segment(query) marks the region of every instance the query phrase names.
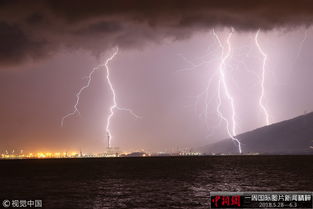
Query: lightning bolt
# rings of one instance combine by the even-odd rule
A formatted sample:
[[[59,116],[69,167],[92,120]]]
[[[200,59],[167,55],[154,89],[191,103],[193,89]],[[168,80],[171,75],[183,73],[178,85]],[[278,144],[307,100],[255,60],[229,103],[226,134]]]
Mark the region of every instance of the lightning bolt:
[[[87,83],[80,89],[76,95],[76,101],[73,107],[73,111],[65,115],[61,120],[61,127],[63,127],[65,119],[69,117],[71,117],[77,114],[80,115],[80,112],[78,108],[79,103],[80,99],[80,96],[83,91],[89,87],[93,77],[93,74],[101,67],[103,67],[100,65],[95,67],[94,67],[92,71],[89,74],[87,78],[88,78]]]
[[[267,58],[267,54],[265,53],[260,45],[259,41],[259,37],[260,29],[259,29],[256,34],[255,37],[255,43],[259,51],[263,57],[262,70],[261,83],[260,81],[261,89],[261,93],[259,99],[259,105],[263,112],[265,116],[265,123],[266,125],[270,125],[269,114],[264,104],[264,98],[265,90],[264,83],[265,85],[266,68],[265,69]]]
[[[118,48],[116,48],[115,52],[106,60],[104,65],[106,69],[106,77],[110,90],[112,94],[112,99],[113,103],[110,107],[110,112],[107,118],[106,129],[106,131],[108,139],[108,148],[112,147],[111,146],[111,144],[112,134],[110,129],[111,121],[114,115],[114,110],[126,111],[136,118],[141,118],[141,117],[137,115],[130,109],[119,106],[116,99],[116,93],[112,83],[110,79],[110,72],[109,63],[118,53]]]
[[[110,128],[111,121],[114,115],[114,110],[116,109],[122,111],[126,111],[136,118],[142,118],[136,114],[130,109],[119,106],[116,99],[116,94],[112,83],[110,79],[110,71],[109,64],[114,58],[118,53],[118,47],[116,47],[116,48],[112,55],[105,60],[105,62],[93,68],[91,72],[89,73],[87,83],[80,89],[76,95],[76,101],[74,105],[73,111],[68,114],[65,115],[61,120],[61,126],[63,127],[65,119],[69,117],[73,116],[77,114],[80,115],[80,110],[79,112],[78,106],[80,101],[80,97],[83,91],[89,87],[92,80],[94,74],[97,70],[102,68],[105,67],[106,71],[106,79],[108,83],[110,91],[111,91],[112,95],[113,104],[110,107],[110,112],[107,118],[106,125],[106,131],[108,138],[108,148],[110,148],[110,144],[112,136],[112,134]]]
[[[236,119],[235,121],[236,115],[234,101],[234,100],[229,90],[227,83],[225,72],[225,64],[231,53],[231,45],[230,41],[233,31],[233,27],[231,31],[228,35],[226,41],[227,45],[227,49],[225,54],[225,48],[222,43],[219,37],[213,28],[213,34],[217,41],[221,49],[221,59],[220,64],[218,69],[219,73],[218,92],[218,99],[217,112],[219,117],[225,121],[226,125],[227,132],[230,138],[238,144],[239,153],[242,153],[241,144],[239,140],[235,137],[237,135],[236,130]],[[231,110],[231,124],[229,121],[223,114],[221,110],[222,101],[221,96],[221,88],[223,89],[226,97],[229,102]]]
[[[219,120],[216,126],[212,128],[212,124],[208,122],[208,117],[210,108],[209,105],[212,101],[210,100],[214,99],[209,97],[211,96],[209,92],[211,86],[213,82],[216,78],[218,74],[219,73],[215,72],[208,71],[208,79],[206,83],[206,86],[203,91],[200,92],[196,97],[192,97],[194,109],[195,113],[201,118],[203,117],[206,125],[208,129],[210,129],[209,133],[208,133],[207,137],[209,137],[213,134],[214,130],[218,128],[220,125],[221,120]],[[206,65],[211,63],[217,60],[216,58],[208,60],[207,59],[206,57],[214,53],[205,53],[207,54],[198,58],[201,61],[199,63],[195,63],[195,62],[189,59],[182,54],[178,54],[190,67],[180,69],[175,72],[191,71],[194,71],[203,66],[206,67]],[[201,102],[201,105],[204,100],[203,110],[199,113],[198,112],[198,107]]]

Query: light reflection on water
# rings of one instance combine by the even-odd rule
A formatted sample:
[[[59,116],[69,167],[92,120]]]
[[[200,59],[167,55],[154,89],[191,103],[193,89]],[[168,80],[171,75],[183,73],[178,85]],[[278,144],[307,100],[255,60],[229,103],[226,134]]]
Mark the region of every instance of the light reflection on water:
[[[29,199],[42,198],[46,208],[100,208],[117,209],[129,208],[146,209],[153,208],[157,209],[166,208],[193,208],[197,209],[208,208],[210,191],[288,191],[313,190],[313,156],[217,156],[213,157],[180,157],[142,158],[94,159],[13,161],[0,161],[0,165],[4,172],[0,172],[0,190],[1,198]]]

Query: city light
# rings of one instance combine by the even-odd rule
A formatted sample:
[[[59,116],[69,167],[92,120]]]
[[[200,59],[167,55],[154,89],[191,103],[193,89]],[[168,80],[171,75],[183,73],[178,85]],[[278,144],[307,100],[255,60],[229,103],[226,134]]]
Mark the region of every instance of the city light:
[[[154,153],[141,150],[130,152],[125,152],[117,150],[111,149],[110,150],[102,153],[85,153],[73,151],[69,152],[31,152],[27,153],[23,152],[18,153],[13,151],[9,153],[8,151],[1,153],[0,158],[1,160],[10,159],[61,159],[70,158],[68,159],[77,158],[102,158],[123,157],[143,157],[160,156],[158,157],[167,156],[197,156],[204,155],[203,153],[190,151],[190,149],[186,149],[178,150],[174,152],[163,152],[165,151],[154,152]]]

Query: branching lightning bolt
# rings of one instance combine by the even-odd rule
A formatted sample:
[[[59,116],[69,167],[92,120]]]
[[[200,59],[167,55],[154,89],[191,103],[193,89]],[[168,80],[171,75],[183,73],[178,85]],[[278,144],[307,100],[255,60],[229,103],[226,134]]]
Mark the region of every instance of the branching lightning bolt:
[[[129,112],[130,114],[136,118],[140,118],[141,117],[137,115],[130,109],[122,107],[119,106],[116,99],[116,94],[112,83],[110,79],[110,72],[109,63],[118,53],[118,49],[117,47],[114,53],[113,53],[111,57],[110,57],[106,60],[104,65],[106,69],[106,78],[112,94],[112,97],[113,103],[110,108],[110,113],[107,118],[106,129],[106,131],[108,139],[108,148],[112,147],[111,146],[111,144],[112,134],[110,128],[111,121],[114,115],[114,111],[115,109]]]
[[[203,91],[200,92],[196,97],[192,97],[194,109],[195,113],[201,118],[204,118],[205,124],[210,131],[209,132],[207,136],[208,137],[212,136],[214,131],[215,130],[219,127],[220,127],[222,119],[221,121],[220,119],[216,125],[213,128],[211,123],[208,123],[208,117],[210,108],[210,104],[214,98],[210,96],[212,96],[209,92],[210,89],[214,81],[218,76],[218,72],[214,72],[208,71],[208,78],[206,82],[206,86]],[[190,67],[180,69],[175,72],[192,71],[199,70],[203,65],[207,71],[207,65],[219,59],[213,58],[207,59],[206,57],[215,53],[215,51],[212,52],[208,53],[204,56],[199,57],[196,59],[201,61],[196,63],[194,61],[189,59],[182,54],[178,54]],[[200,103],[203,105],[203,109],[199,114],[198,111],[198,107]],[[204,104],[201,103],[204,102]]]
[[[262,110],[264,113],[265,117],[265,121],[266,125],[270,125],[269,114],[264,104],[264,98],[265,90],[264,83],[265,85],[266,68],[267,54],[265,53],[260,45],[258,38],[259,37],[260,29],[259,29],[256,34],[255,37],[255,42],[257,47],[259,51],[263,57],[262,69],[261,84],[260,82],[261,88],[261,94],[259,98],[259,105]]]
[[[225,64],[231,53],[231,45],[230,40],[233,32],[233,28],[232,27],[232,31],[228,34],[226,42],[227,44],[227,51],[225,54],[225,48],[222,43],[219,37],[216,33],[214,29],[213,30],[213,34],[215,37],[221,49],[221,59],[220,64],[218,69],[219,73],[218,94],[218,101],[217,110],[218,116],[226,122],[226,124],[227,132],[230,138],[235,141],[238,145],[239,153],[242,153],[241,144],[239,140],[235,137],[237,135],[236,130],[236,119],[235,121],[236,115],[234,101],[234,100],[230,93],[227,83],[225,73]],[[222,101],[221,96],[221,88],[223,88],[225,94],[228,101],[229,101],[231,109],[231,124],[229,121],[223,114],[221,110]]]
[[[88,80],[86,84],[87,85],[85,85],[80,89],[76,95],[76,101],[74,105],[74,110],[70,113],[64,116],[61,120],[61,126],[63,127],[65,119],[69,117],[73,116],[77,114],[80,115],[80,111],[78,109],[78,105],[80,100],[80,96],[83,91],[89,87],[93,77],[93,75],[101,66],[102,65],[98,66],[94,68],[93,69],[89,74],[87,78],[88,78]]]
[[[78,107],[80,100],[80,96],[83,91],[89,87],[93,77],[93,74],[99,69],[103,67],[105,67],[106,71],[106,78],[111,92],[113,96],[112,97],[113,103],[110,107],[110,112],[107,118],[106,125],[106,131],[108,138],[108,148],[110,148],[110,141],[112,137],[111,131],[110,129],[111,119],[113,118],[115,109],[128,112],[133,116],[136,118],[141,118],[141,117],[137,115],[130,109],[119,106],[116,99],[116,94],[112,83],[110,79],[110,73],[109,62],[113,60],[114,58],[118,53],[118,47],[116,47],[116,49],[112,55],[108,58],[106,59],[104,63],[97,66],[89,73],[87,83],[80,89],[76,95],[76,101],[74,105],[74,110],[70,113],[64,116],[61,120],[61,126],[63,127],[65,119],[69,117],[73,116],[77,114],[80,115],[80,111],[79,111]]]

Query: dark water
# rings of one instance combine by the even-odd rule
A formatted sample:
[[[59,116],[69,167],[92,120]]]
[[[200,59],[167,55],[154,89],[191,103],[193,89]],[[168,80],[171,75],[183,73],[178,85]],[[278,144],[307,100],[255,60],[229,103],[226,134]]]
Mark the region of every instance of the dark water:
[[[128,208],[147,209],[152,208],[156,209],[167,208],[193,208],[197,209],[209,208],[209,191],[298,191],[302,190],[313,191],[313,156],[214,156],[212,157],[172,157],[93,159],[25,160],[18,160],[0,161],[0,198],[5,199],[42,199],[44,208],[64,208],[68,209],[85,208],[106,208],[119,209]]]

